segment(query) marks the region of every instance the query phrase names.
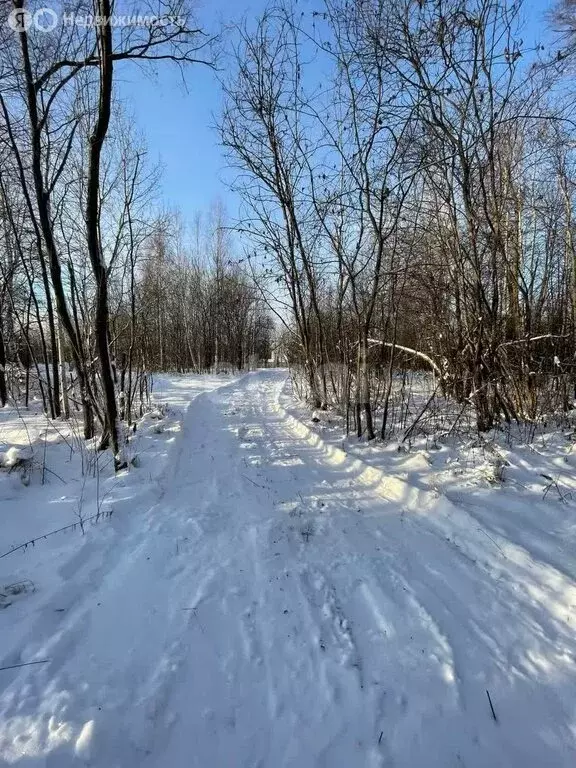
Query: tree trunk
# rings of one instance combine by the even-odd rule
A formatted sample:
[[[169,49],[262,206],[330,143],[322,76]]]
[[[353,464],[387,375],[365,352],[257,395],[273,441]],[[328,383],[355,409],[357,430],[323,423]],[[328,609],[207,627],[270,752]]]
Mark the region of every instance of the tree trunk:
[[[67,379],[66,362],[64,356],[61,322],[58,319],[58,333],[57,337],[58,349],[58,358],[60,369],[60,376],[62,407],[62,414],[65,419],[70,419],[70,414],[67,387]],[[56,388],[53,395],[56,397]]]
[[[7,364],[3,328],[2,319],[0,315],[0,406],[3,407],[6,405],[7,399],[6,370],[6,362]]]
[[[50,213],[49,194],[44,188],[41,133],[41,125],[39,120],[37,94],[28,45],[27,31],[23,28],[18,32],[24,68],[26,87],[26,95],[31,134],[31,166],[41,234],[46,248],[50,270],[50,275],[58,312],[65,330],[70,341],[83,401],[85,418],[84,429],[85,437],[92,437],[90,422],[85,420],[91,412],[89,401],[89,388],[82,356],[80,340],[77,336],[69,313],[61,275],[61,267],[53,231]],[[22,0],[17,0],[14,7],[23,8]],[[26,189],[26,182],[23,178],[23,188]]]
[[[368,440],[373,440],[375,437],[370,398],[370,387],[368,365],[368,329],[363,328],[359,346],[359,379],[360,403],[364,409],[366,424],[366,435]]]
[[[96,306],[94,327],[105,400],[105,431],[109,436],[112,446],[116,471],[126,465],[120,455],[117,403],[111,364],[108,334],[108,276],[102,253],[99,232],[100,206],[99,198],[100,182],[100,164],[102,148],[108,130],[110,118],[113,78],[112,39],[112,28],[108,22],[96,27],[100,62],[100,82],[98,116],[89,144],[88,177],[87,181],[86,218],[88,250],[96,283]],[[108,20],[111,14],[109,0],[98,0],[97,8],[99,17]]]

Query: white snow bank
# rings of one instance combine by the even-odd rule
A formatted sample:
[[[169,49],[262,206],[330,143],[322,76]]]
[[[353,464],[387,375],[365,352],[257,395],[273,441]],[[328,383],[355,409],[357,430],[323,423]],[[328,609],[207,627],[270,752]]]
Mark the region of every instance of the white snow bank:
[[[10,469],[30,459],[33,451],[13,446],[4,451],[0,451],[0,467]]]

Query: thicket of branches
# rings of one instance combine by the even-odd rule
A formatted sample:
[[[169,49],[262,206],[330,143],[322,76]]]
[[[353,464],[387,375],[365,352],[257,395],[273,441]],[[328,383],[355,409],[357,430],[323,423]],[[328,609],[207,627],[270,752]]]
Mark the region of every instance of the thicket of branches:
[[[225,82],[226,106],[220,125],[222,139],[238,172],[236,186],[245,207],[240,225],[251,243],[247,261],[273,304],[286,328],[285,343],[291,364],[302,369],[309,398],[316,407],[336,402],[353,415],[358,435],[385,434],[394,368],[402,364],[431,371],[439,393],[474,407],[479,430],[487,430],[502,420],[536,419],[545,410],[572,408],[575,387],[576,255],[574,208],[576,134],[569,71],[574,44],[574,4],[565,2],[553,21],[569,37],[554,51],[530,50],[522,39],[522,3],[503,0],[325,0],[312,12],[286,3],[269,7],[257,22],[240,27],[232,74]],[[375,425],[374,402],[381,404],[381,423]]]
[[[157,229],[150,238],[136,297],[137,331],[136,345],[145,359],[148,371],[170,370],[202,372],[211,370],[215,372],[249,368],[270,358],[273,328],[269,314],[256,286],[235,261],[229,226],[221,203],[215,203],[204,222],[200,216],[195,222],[191,245],[186,246],[179,225],[170,219]]]
[[[221,139],[237,172],[235,187],[244,207],[235,228],[247,246],[246,257],[236,264],[223,207],[215,205],[205,223],[196,222],[190,244],[175,218],[156,214],[157,174],[116,98],[115,81],[123,66],[211,66],[208,37],[195,24],[185,0],[156,0],[135,10],[171,18],[169,24],[126,26],[61,24],[47,34],[24,24],[17,31],[0,24],[0,405],[12,395],[27,400],[33,381],[51,418],[82,414],[84,436],[112,448],[118,469],[122,464],[122,422],[131,423],[145,407],[151,370],[237,368],[270,355],[271,310],[284,328],[284,350],[315,407],[338,403],[359,435],[387,434],[395,369],[428,370],[438,394],[474,409],[479,430],[487,430],[502,420],[535,421],[545,412],[571,410],[575,393],[576,249],[574,207],[576,177],[572,82],[576,47],[574,2],[563,0],[549,19],[559,38],[553,51],[531,50],[522,40],[522,6],[511,0],[328,0],[312,11],[285,3],[270,6],[256,22],[238,27],[229,67],[223,66],[225,105],[219,127]],[[110,17],[115,7],[109,0],[77,0],[66,12]],[[9,0],[5,9],[24,10],[23,0]]]
[[[251,357],[268,355],[269,324],[253,285],[232,264],[223,211],[216,212],[196,240],[196,246],[184,247],[173,220],[155,214],[158,176],[116,98],[115,82],[123,67],[210,65],[208,37],[195,24],[186,0],[139,1],[135,10],[141,16],[163,17],[167,23],[128,26],[59,24],[48,33],[27,22],[23,11],[34,12],[42,3],[13,0],[3,2],[0,29],[0,406],[11,396],[27,403],[31,392],[38,392],[50,418],[81,414],[85,439],[98,438],[100,448],[112,447],[117,470],[122,466],[123,421],[130,425],[145,407],[149,389],[149,372],[170,368],[203,370],[223,364],[245,366]],[[65,6],[66,13],[108,19],[116,12],[112,0],[79,0]],[[4,22],[11,9],[22,22],[16,32]]]

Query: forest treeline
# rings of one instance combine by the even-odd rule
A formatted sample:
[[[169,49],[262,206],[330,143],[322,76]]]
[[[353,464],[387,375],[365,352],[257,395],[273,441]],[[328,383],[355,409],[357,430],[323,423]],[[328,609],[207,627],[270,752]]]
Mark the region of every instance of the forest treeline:
[[[188,225],[188,242],[176,217],[160,215],[156,191],[160,179],[117,96],[117,81],[125,67],[176,67],[175,77],[187,67],[213,66],[212,39],[194,23],[193,9],[183,0],[137,3],[141,17],[164,18],[167,23],[124,26],[61,23],[47,29],[40,3],[2,0],[0,32],[0,406],[10,398],[27,406],[31,394],[41,397],[47,414],[52,418],[82,415],[84,438],[98,438],[100,448],[112,447],[118,469],[122,464],[123,433],[147,405],[150,372],[170,369],[203,371],[231,365],[240,367],[269,354],[270,322],[253,283],[231,261],[229,230],[222,207],[216,205],[203,224]],[[116,9],[112,0],[79,0],[66,6],[67,17],[109,19]]]
[[[221,138],[238,173],[236,187],[244,206],[241,226],[253,245],[246,259],[270,294],[281,292],[285,345],[315,407],[336,402],[353,415],[358,435],[385,434],[394,368],[404,366],[429,370],[438,392],[474,409],[479,430],[488,430],[498,422],[538,418],[544,411],[572,409],[575,392],[576,250],[574,214],[575,168],[574,56],[575,6],[568,0],[549,15],[548,45],[530,43],[541,30],[525,24],[528,12],[511,0],[325,0],[312,10],[297,3],[270,6],[257,22],[240,26],[230,74],[225,80],[226,108],[220,124]],[[373,417],[377,398],[379,423]]]
[[[549,14],[546,46],[532,43],[534,28],[525,28],[523,4],[506,0],[322,0],[315,6],[288,1],[270,4],[261,15],[224,32],[217,42],[197,25],[186,0],[163,0],[160,7],[167,24],[127,26],[62,24],[47,32],[22,16],[42,4],[3,0],[2,7],[13,23],[0,25],[0,404],[12,397],[27,402],[33,381],[51,418],[81,414],[84,438],[97,437],[122,466],[122,434],[146,406],[150,372],[169,369],[202,371],[245,366],[270,357],[274,322],[282,331],[280,359],[289,361],[314,407],[337,404],[353,417],[358,435],[385,435],[395,369],[408,367],[430,372],[436,392],[474,410],[480,431],[506,420],[535,420],[548,411],[572,409],[576,384],[576,281],[574,76],[576,28],[574,3],[565,0]],[[240,217],[231,222],[219,204],[203,220],[181,224],[177,216],[161,214],[156,197],[159,177],[118,98],[116,81],[128,67],[213,67],[223,86],[224,104],[218,127],[241,203]],[[76,0],[66,11],[109,18],[115,9],[112,0]],[[158,16],[159,3],[144,0],[136,10]]]

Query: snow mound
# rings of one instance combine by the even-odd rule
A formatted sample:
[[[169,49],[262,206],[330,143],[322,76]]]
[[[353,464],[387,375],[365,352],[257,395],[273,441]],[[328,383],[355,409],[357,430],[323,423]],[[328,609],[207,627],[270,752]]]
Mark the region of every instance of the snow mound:
[[[32,452],[28,449],[17,448],[16,446],[12,446],[4,451],[0,451],[0,468],[11,469],[19,465],[29,462],[32,458]]]

